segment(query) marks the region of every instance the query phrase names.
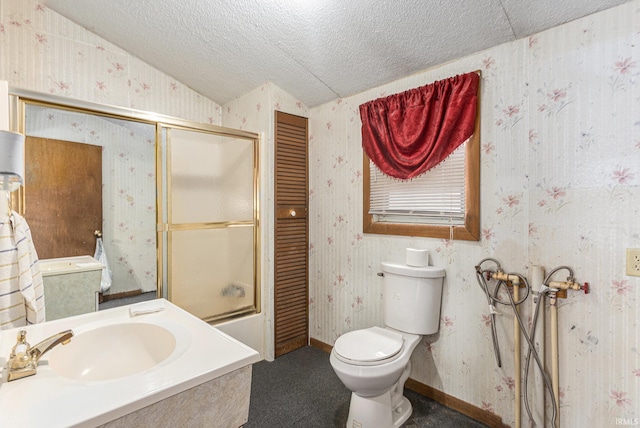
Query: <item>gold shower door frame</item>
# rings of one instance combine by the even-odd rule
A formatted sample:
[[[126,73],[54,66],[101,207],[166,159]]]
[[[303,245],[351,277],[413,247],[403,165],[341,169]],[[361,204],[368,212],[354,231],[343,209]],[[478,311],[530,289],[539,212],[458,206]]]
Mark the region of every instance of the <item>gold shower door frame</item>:
[[[253,298],[251,305],[239,310],[202,317],[205,321],[213,321],[217,322],[240,315],[260,312],[261,291],[260,278],[260,226],[258,193],[259,189],[259,136],[255,133],[187,120],[150,112],[72,99],[50,94],[10,87],[9,94],[9,119],[10,129],[17,132],[25,133],[26,104],[72,111],[80,113],[154,125],[156,129],[155,147],[156,153],[156,223],[157,237],[156,241],[157,259],[157,296],[166,298],[171,301],[173,286],[170,281],[170,275],[172,258],[171,247],[173,235],[180,231],[201,231],[242,229],[252,228],[253,246],[251,253]],[[166,174],[167,168],[162,136],[165,129],[168,135],[172,130],[180,130],[244,140],[252,142],[253,168],[253,187],[252,218],[248,221],[234,221],[188,224],[172,224],[167,217],[166,201],[171,193],[167,193]],[[21,213],[25,210],[25,190],[22,186],[19,191],[12,193],[10,202],[13,209]]]
[[[259,259],[259,213],[258,200],[259,178],[259,140],[239,134],[208,132],[173,125],[157,124],[157,152],[158,226],[158,258],[159,262],[158,293],[189,312],[208,322],[219,322],[244,315],[260,312]],[[180,210],[174,205],[181,190],[175,183],[181,179],[175,175],[173,158],[177,151],[191,143],[183,140],[182,147],[173,140],[177,134],[191,134],[198,139],[210,135],[212,152],[216,143],[245,145],[245,149],[250,149],[252,194],[251,212],[245,209],[245,217],[205,219],[208,213],[195,214],[199,221],[185,221],[183,212],[177,220],[175,211]],[[199,186],[193,180],[205,181],[214,179],[194,173],[194,177],[181,178],[193,187]],[[250,242],[251,254],[242,249],[236,248],[239,241]],[[228,243],[223,252],[218,244],[221,240]],[[195,164],[198,157],[196,153],[190,153]],[[198,204],[189,204],[189,211]],[[166,267],[161,264],[162,260],[167,260]],[[215,174],[215,166],[210,172]]]

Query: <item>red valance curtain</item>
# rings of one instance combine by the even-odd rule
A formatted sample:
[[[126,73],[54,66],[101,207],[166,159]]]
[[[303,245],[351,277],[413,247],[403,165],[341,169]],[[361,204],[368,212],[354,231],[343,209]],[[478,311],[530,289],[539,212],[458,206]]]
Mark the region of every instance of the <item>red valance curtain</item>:
[[[360,112],[362,123],[362,145],[366,154],[382,172],[389,176],[401,179],[409,179],[417,176],[436,166],[473,134],[475,125],[479,80],[479,76],[476,71],[435,82],[431,84],[379,99],[360,105]]]

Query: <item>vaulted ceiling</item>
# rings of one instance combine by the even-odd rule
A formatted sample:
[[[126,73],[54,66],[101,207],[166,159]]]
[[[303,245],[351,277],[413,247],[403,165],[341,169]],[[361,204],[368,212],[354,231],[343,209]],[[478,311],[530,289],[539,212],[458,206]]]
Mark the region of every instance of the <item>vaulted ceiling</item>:
[[[357,93],[487,48],[528,36],[563,23],[624,3],[629,0],[134,0],[47,0],[47,6],[221,105],[271,81],[310,107]]]

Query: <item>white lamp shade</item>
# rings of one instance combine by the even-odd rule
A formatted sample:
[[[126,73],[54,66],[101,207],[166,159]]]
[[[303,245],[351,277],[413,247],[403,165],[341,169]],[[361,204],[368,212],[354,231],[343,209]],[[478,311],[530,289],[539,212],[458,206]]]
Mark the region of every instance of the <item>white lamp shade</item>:
[[[0,190],[4,190],[13,191],[18,189],[20,185],[24,183],[25,155],[25,139],[24,135],[10,131],[0,130]]]

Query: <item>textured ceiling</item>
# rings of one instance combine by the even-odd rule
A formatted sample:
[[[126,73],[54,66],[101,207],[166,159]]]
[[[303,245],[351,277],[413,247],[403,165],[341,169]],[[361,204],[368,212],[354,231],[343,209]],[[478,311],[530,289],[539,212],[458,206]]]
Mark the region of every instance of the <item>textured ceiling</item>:
[[[502,43],[515,40],[590,14],[624,3],[629,0],[146,0],[47,0],[48,7],[100,36],[222,105],[270,81],[312,107],[340,97],[345,97]]]

